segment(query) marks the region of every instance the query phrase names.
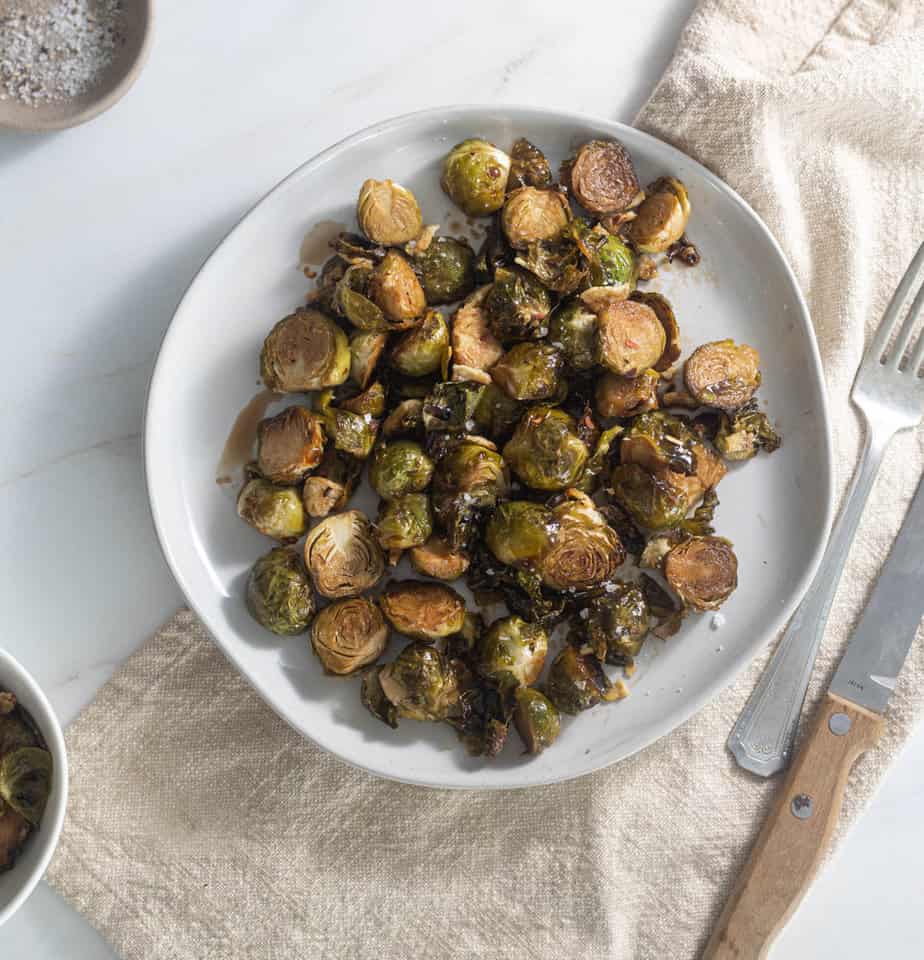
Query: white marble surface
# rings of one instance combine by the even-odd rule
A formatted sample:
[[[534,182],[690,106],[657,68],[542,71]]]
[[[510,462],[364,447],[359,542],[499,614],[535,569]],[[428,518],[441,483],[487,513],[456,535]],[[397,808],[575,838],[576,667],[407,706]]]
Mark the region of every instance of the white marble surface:
[[[630,121],[664,67],[692,3],[650,0],[641,7],[602,2],[410,3],[391,0],[388,16],[371,0],[344,3],[268,0],[246,5],[207,0],[166,2],[159,3],[157,33],[149,66],[123,103],[87,126],[52,136],[28,137],[0,131],[0,319],[6,340],[0,361],[0,642],[32,670],[65,721],[72,719],[119,663],[183,602],[157,547],[149,518],[142,470],[140,437],[145,390],[157,346],[180,294],[215,243],[276,180],[329,143],[376,120],[416,109],[454,102],[504,102],[558,106]],[[917,911],[924,907],[919,865],[924,861],[924,735],[920,731],[895,765],[872,806],[810,894],[773,952],[773,958],[910,956],[920,954]],[[115,955],[84,921],[43,885],[0,934],[0,956],[35,960],[102,960]]]

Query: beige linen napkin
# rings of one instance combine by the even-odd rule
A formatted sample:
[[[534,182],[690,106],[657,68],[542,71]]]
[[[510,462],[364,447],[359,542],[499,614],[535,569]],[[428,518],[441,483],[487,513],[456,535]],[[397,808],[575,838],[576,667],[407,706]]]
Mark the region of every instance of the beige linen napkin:
[[[67,733],[72,765],[72,803],[60,847],[49,874],[54,885],[105,934],[127,960],[281,960],[322,957],[377,960],[465,958],[692,958],[701,947],[774,788],[737,770],[724,748],[725,737],[766,659],[764,655],[717,700],[672,734],[628,761],[580,781],[522,792],[478,793],[434,792],[378,780],[352,769],[293,734],[237,676],[190,613],[182,612],[126,664]],[[842,485],[847,481],[858,450],[858,428],[846,396],[865,341],[921,236],[924,219],[924,16],[919,5],[867,0],[770,4],[704,0],[685,30],[676,57],[637,123],[698,158],[741,192],[770,226],[788,253],[810,300],[828,380]],[[896,440],[844,579],[818,672],[819,686],[827,676],[891,541],[922,466],[921,433]],[[882,744],[856,766],[849,785],[843,823],[855,818],[910,729],[924,692],[924,647],[918,642],[898,686]]]

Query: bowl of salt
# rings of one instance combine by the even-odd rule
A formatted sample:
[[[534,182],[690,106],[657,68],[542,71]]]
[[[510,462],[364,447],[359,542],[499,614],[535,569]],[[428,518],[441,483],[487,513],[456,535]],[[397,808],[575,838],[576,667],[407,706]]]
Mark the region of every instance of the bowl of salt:
[[[0,127],[36,132],[58,130],[84,123],[115,104],[133,84],[146,60],[152,35],[153,0],[0,0]]]

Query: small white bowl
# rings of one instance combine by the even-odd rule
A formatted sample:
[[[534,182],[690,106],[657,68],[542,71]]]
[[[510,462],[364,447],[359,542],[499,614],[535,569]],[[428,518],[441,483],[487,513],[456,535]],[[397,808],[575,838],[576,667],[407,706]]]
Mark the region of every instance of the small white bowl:
[[[53,759],[53,776],[51,793],[39,829],[33,832],[12,869],[0,874],[0,925],[10,918],[28,897],[44,874],[57,845],[65,816],[68,788],[68,769],[64,738],[60,724],[49,702],[31,675],[8,653],[0,649],[0,691],[13,693],[24,709],[28,711],[44,738]]]

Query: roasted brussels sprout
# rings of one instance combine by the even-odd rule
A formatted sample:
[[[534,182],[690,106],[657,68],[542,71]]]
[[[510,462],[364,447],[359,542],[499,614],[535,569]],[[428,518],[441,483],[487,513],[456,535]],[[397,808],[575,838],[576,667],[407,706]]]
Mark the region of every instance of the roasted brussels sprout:
[[[362,597],[353,597],[335,601],[322,609],[315,618],[311,628],[311,646],[327,673],[338,675],[352,674],[363,667],[373,663],[384,653],[388,640],[388,628],[378,607],[371,601]]]
[[[357,329],[369,332],[382,332],[388,329],[389,323],[382,310],[368,295],[374,267],[369,262],[359,262],[349,267],[335,287],[331,300],[331,304],[336,313],[345,318]]]
[[[677,480],[683,477],[668,470],[659,470],[655,475],[636,463],[616,465],[611,476],[614,498],[629,514],[636,524],[652,530],[661,530],[676,527],[684,518],[690,506],[686,488]]]
[[[450,237],[435,237],[424,251],[417,253],[415,259],[427,304],[436,305],[455,302],[471,294],[475,286],[474,262],[475,253],[467,242]]]
[[[596,409],[601,416],[625,418],[656,409],[658,405],[657,386],[661,377],[654,370],[648,370],[635,377],[621,377],[608,371],[596,381],[595,392]]]
[[[509,724],[515,703],[514,696],[517,685],[511,674],[504,674],[500,681],[475,675],[457,662],[456,667],[459,680],[460,694],[457,715],[449,719],[469,755],[488,758],[495,757],[502,749],[508,736]]]
[[[446,581],[456,580],[463,575],[469,566],[469,559],[464,553],[452,549],[444,537],[433,535],[423,544],[410,549],[410,562],[415,571],[425,576]]]
[[[686,605],[700,611],[717,609],[731,594],[737,586],[737,560],[731,542],[721,537],[705,536],[691,538],[672,548],[663,560],[663,570],[668,583]]]
[[[503,347],[491,331],[485,305],[485,301],[492,288],[489,284],[475,291],[453,315],[451,327],[451,338],[452,356],[455,363],[475,369],[489,370],[503,353]]]
[[[516,703],[513,716],[514,724],[523,742],[526,754],[539,754],[556,740],[560,731],[560,718],[559,711],[547,697],[535,688],[519,686],[514,695]]]
[[[361,389],[365,389],[373,378],[376,366],[387,344],[387,334],[382,332],[356,330],[350,337],[349,344],[351,358],[350,367],[350,377]]]
[[[494,282],[484,302],[491,331],[503,343],[544,338],[548,331],[548,317],[551,310],[551,298],[543,284],[531,273],[517,267],[497,267]]]
[[[374,490],[384,499],[392,499],[410,493],[418,493],[426,489],[432,476],[434,465],[418,443],[408,440],[400,440],[378,445],[370,458],[369,469],[369,480]]]
[[[474,424],[473,417],[485,385],[468,381],[451,381],[438,383],[424,401],[423,410],[423,424],[426,432],[445,431],[456,433],[472,432]]]
[[[433,523],[430,501],[426,494],[418,493],[409,493],[381,501],[376,522],[376,534],[379,545],[390,554],[422,544],[431,536]]]
[[[539,561],[551,547],[555,530],[552,513],[545,505],[531,501],[507,501],[498,505],[486,524],[484,538],[486,545],[500,562],[515,567],[536,567]]]
[[[473,217],[485,216],[498,210],[503,206],[511,162],[510,157],[496,146],[482,139],[472,138],[457,144],[445,158],[440,182],[443,189],[460,209],[466,214]]]
[[[423,422],[423,399],[407,399],[399,402],[382,423],[382,433],[386,438],[390,438],[417,434],[422,426]]]
[[[267,479],[280,484],[297,484],[320,462],[323,454],[325,438],[320,419],[303,407],[294,406],[260,422],[257,429],[257,464],[260,474]]]
[[[655,472],[662,467],[686,474],[695,474],[695,463],[694,446],[699,446],[695,436],[683,420],[662,411],[653,411],[636,416],[623,435],[620,446],[620,457],[623,464],[638,463],[650,472]]]
[[[684,369],[684,378],[687,389],[700,404],[730,412],[742,406],[751,398],[761,382],[761,376],[759,368],[760,358],[758,351],[745,344],[738,345],[730,339],[700,345],[687,360]]]
[[[628,298],[631,292],[627,283],[610,286],[599,286],[589,287],[581,291],[578,295],[584,305],[598,316],[611,306],[620,303]]]
[[[317,469],[306,478],[303,490],[303,504],[308,516],[316,518],[325,517],[333,511],[343,509],[355,490],[362,472],[362,462],[354,457],[332,448],[326,451]]]
[[[614,140],[591,140],[580,147],[577,153],[563,173],[576,200],[588,211],[599,216],[621,212],[630,207],[639,197],[640,187],[630,156],[622,144]]]
[[[530,341],[516,344],[494,364],[490,372],[493,381],[515,400],[546,400],[557,396],[562,383],[561,379],[564,365],[562,354],[549,343]]]
[[[275,325],[263,344],[260,363],[260,371],[264,384],[275,392],[303,392],[338,385],[346,380],[350,372],[350,350],[346,335],[333,319],[314,309],[303,309],[286,317]]]
[[[597,315],[576,298],[562,302],[552,313],[549,319],[549,329],[548,338],[552,345],[560,349],[569,368],[574,371],[586,371],[591,369],[597,364]]]
[[[502,227],[510,245],[514,249],[525,250],[530,242],[556,239],[564,233],[571,219],[570,207],[564,194],[556,189],[543,189],[527,186],[518,189],[509,194],[504,204],[501,220]]]
[[[237,512],[242,519],[261,533],[283,543],[295,541],[305,532],[307,522],[300,492],[297,488],[275,484],[260,477],[254,477],[245,483],[237,498]]]
[[[360,189],[357,206],[357,220],[362,231],[372,242],[388,246],[397,246],[413,240],[420,234],[423,223],[421,213],[416,199],[411,191],[388,179],[381,181],[367,179]]]
[[[542,671],[548,649],[548,635],[543,627],[538,624],[528,622],[517,616],[508,616],[495,621],[481,638],[476,650],[475,661],[479,674],[499,681],[505,673],[512,675],[519,684],[528,686],[537,680]]]
[[[386,696],[381,686],[380,677],[383,667],[372,667],[363,673],[361,688],[361,701],[373,716],[393,729],[398,727],[398,716],[397,709]]]
[[[362,460],[366,459],[372,451],[378,431],[380,421],[368,413],[357,413],[342,407],[336,407],[332,405],[333,396],[331,391],[324,391],[317,397],[317,412],[323,419],[326,433],[336,449]]]
[[[666,339],[666,344],[660,358],[653,367],[656,371],[661,372],[667,371],[674,365],[681,355],[680,336],[679,327],[672,306],[664,296],[655,292],[634,291],[629,297],[633,300],[641,303],[652,309],[663,327]]]
[[[509,476],[505,462],[493,446],[477,438],[472,438],[459,443],[437,463],[431,489],[433,509],[437,519],[446,533],[451,547],[456,550],[465,545],[474,521],[481,512],[493,508],[500,497],[505,495],[509,486]]]
[[[358,595],[376,584],[384,572],[384,559],[372,526],[364,514],[356,509],[326,517],[310,530],[304,545],[305,562],[317,592],[326,598],[334,599]]]
[[[497,213],[491,220],[486,229],[484,239],[476,255],[474,266],[476,284],[489,284],[493,282],[496,269],[501,266],[509,266],[513,261],[515,254],[506,242],[500,223],[500,217]]]
[[[426,308],[427,302],[424,291],[412,267],[398,251],[390,250],[375,267],[369,280],[368,291],[370,299],[380,308],[387,320],[396,326],[403,326],[421,316]]]
[[[390,361],[393,367],[406,376],[421,377],[433,373],[448,363],[449,339],[449,330],[444,317],[437,310],[428,310],[419,324],[413,329],[401,335],[390,351]]]
[[[484,387],[474,412],[475,422],[480,431],[495,440],[501,440],[510,435],[519,421],[525,404],[512,398],[492,381]]]
[[[407,645],[394,661],[381,668],[378,679],[385,697],[395,706],[398,716],[416,720],[444,721],[459,710],[459,690],[456,674],[444,656],[434,646],[418,641]]]
[[[381,608],[387,620],[396,631],[409,637],[420,640],[433,640],[450,636],[462,630],[465,622],[465,602],[457,592],[444,584],[411,580],[390,582],[380,597]]]
[[[729,461],[737,461],[749,459],[762,449],[770,453],[774,451],[780,446],[781,438],[772,428],[766,415],[758,409],[756,400],[752,399],[734,413],[722,415],[715,439],[715,445],[724,458]]]
[[[628,235],[638,250],[649,253],[663,253],[681,238],[686,228],[691,209],[686,189],[680,181],[670,177],[662,177],[646,188],[645,198],[636,210],[636,217],[629,224],[627,229]]]
[[[644,592],[638,583],[617,582],[610,585],[604,595],[591,599],[585,607],[579,620],[579,634],[597,658],[613,665],[628,665],[638,655],[649,629],[649,612]]]
[[[655,312],[645,304],[632,300],[623,300],[608,305],[598,316],[597,320],[599,357],[602,363],[619,376],[634,377],[645,370],[656,366],[664,352],[667,342],[664,330]]]
[[[519,138],[514,143],[510,152],[511,164],[507,188],[512,191],[525,186],[541,188],[548,188],[552,182],[552,174],[549,164],[542,151],[525,138]]]
[[[37,746],[23,746],[4,754],[0,760],[0,801],[3,812],[0,816],[0,824],[9,817],[14,820],[5,833],[11,828],[18,834],[29,832],[17,830],[14,818],[21,817],[31,827],[37,827],[41,821],[51,789],[53,762],[51,752]],[[3,856],[12,845],[14,856],[21,844],[16,842],[17,836],[11,845],[0,840],[0,862],[13,859],[11,855]]]
[[[544,691],[553,705],[564,714],[575,715],[604,701],[611,701],[623,698],[627,694],[622,683],[612,684],[602,668],[599,660],[591,654],[582,655],[573,646],[567,645],[552,662]]]
[[[519,479],[532,488],[540,490],[561,490],[573,485],[579,479],[590,454],[588,448],[578,436],[576,423],[571,416],[559,408],[540,405],[528,409],[521,419],[513,435],[503,449],[504,459]]]
[[[246,596],[248,610],[257,622],[274,633],[284,636],[294,635],[304,632],[310,623],[315,611],[315,602],[310,580],[298,551],[290,547],[277,547],[255,562],[248,578]]]
[[[635,288],[638,278],[638,262],[632,249],[617,236],[609,232],[599,225],[591,226],[584,220],[576,220],[572,227],[572,234],[588,263],[590,285],[594,287],[613,287],[626,285],[630,288]]]
[[[577,244],[568,235],[557,239],[529,241],[525,250],[516,255],[514,262],[531,273],[547,288],[562,296],[572,294],[587,282],[588,269]]]

